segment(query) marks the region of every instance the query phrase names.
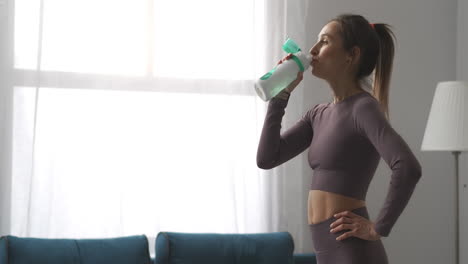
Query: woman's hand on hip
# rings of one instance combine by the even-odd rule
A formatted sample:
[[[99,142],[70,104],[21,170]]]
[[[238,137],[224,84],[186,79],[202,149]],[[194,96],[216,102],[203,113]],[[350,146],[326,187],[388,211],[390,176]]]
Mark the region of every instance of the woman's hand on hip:
[[[375,231],[374,223],[367,219],[361,216],[349,211],[345,211],[338,213],[333,216],[338,219],[331,224],[330,228],[330,232],[335,233],[344,230],[351,230],[340,235],[342,236],[337,237],[337,240],[342,240],[354,236],[366,240],[376,241],[382,237]]]
[[[299,71],[295,80],[288,85],[289,86],[285,88],[286,91],[290,93],[296,88],[298,84],[302,81],[303,77],[303,72],[301,71]],[[278,61],[277,65],[281,64],[283,62],[292,58],[293,54],[291,53],[290,53],[288,55],[279,61]]]

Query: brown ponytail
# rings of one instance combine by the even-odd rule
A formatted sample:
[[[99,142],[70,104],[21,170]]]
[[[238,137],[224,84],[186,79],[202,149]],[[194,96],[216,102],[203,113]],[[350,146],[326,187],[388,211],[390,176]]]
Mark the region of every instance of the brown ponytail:
[[[373,94],[376,99],[380,102],[382,109],[388,120],[389,118],[389,111],[388,107],[389,95],[389,90],[392,73],[393,66],[394,52],[394,43],[393,39],[395,39],[394,33],[391,30],[387,24],[375,24],[374,27],[377,34],[379,38],[380,49],[377,58],[374,77]]]
[[[372,91],[372,95],[378,100],[385,115],[389,120],[389,90],[392,73],[395,46],[394,43],[395,36],[388,24],[376,23],[378,24],[370,24],[363,16],[351,14],[343,14],[330,21],[337,21],[341,26],[341,32],[343,40],[343,45],[345,50],[350,51],[353,47],[358,46],[361,51],[361,57],[356,79],[360,81],[368,77],[375,70]]]

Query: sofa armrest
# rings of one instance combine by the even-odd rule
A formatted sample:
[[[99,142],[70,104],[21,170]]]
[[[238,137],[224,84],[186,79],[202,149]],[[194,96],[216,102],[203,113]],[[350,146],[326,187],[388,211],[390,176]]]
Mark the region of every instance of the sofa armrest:
[[[0,237],[0,264],[7,264],[8,258],[8,242],[6,238],[7,237]]]

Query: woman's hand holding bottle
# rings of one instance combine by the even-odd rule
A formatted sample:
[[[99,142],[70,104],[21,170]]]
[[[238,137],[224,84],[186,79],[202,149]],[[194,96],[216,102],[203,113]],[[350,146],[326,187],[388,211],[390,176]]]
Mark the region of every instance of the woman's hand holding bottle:
[[[297,86],[302,80],[303,78],[303,72],[301,71],[299,71],[295,80],[288,85],[284,90],[290,94]],[[290,53],[288,55],[279,61],[278,62],[277,64],[279,65],[280,64],[287,60],[291,59],[293,55],[294,54]]]

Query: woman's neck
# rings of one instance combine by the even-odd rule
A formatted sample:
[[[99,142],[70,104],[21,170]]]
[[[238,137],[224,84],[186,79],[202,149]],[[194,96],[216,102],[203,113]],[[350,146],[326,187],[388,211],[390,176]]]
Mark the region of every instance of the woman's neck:
[[[338,81],[332,84],[330,84],[330,86],[333,92],[333,103],[335,104],[343,100],[349,96],[359,93],[364,91],[361,87],[358,82],[354,81],[350,81],[342,80],[343,81]]]

